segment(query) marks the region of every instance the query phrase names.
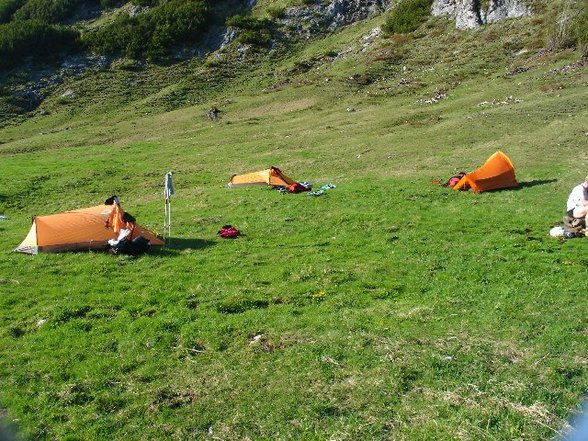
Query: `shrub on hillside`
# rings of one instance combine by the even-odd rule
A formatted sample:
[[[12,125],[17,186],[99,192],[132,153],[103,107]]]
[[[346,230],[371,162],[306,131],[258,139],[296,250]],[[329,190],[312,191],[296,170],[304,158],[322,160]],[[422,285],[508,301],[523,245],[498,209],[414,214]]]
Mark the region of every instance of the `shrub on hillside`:
[[[159,6],[155,7],[144,14],[133,17],[125,15],[120,16],[112,23],[97,31],[84,35],[83,39],[93,50],[101,54],[122,55],[129,57],[145,57],[152,60],[160,60],[167,57],[171,48],[176,45],[195,42],[200,38],[201,34],[206,28],[209,15],[208,3],[201,0],[171,0]]]
[[[152,7],[157,5],[158,1],[159,0],[131,0],[131,3],[135,5],[142,6],[147,6]]]
[[[18,20],[36,20],[51,24],[61,22],[71,17],[75,9],[76,9],[82,4],[84,0],[28,0],[24,5],[13,14],[13,19]]]
[[[226,25],[239,29],[239,33],[236,39],[237,42],[245,44],[250,44],[256,46],[267,46],[271,40],[271,32],[272,22],[270,19],[264,18],[259,19],[249,16],[237,15],[226,19]]]
[[[120,5],[121,1],[119,0],[100,0],[100,4],[105,8],[110,8]]]
[[[16,66],[22,58],[30,56],[41,56],[45,58],[49,55],[53,55],[63,51],[76,50],[79,46],[79,36],[78,32],[67,27],[47,24],[37,20],[28,20],[24,21],[16,21],[0,25],[0,68],[8,68]]]
[[[382,26],[382,30],[388,34],[409,33],[414,31],[423,23],[427,20],[431,13],[432,0],[403,0],[390,13]]]
[[[285,11],[285,7],[278,5],[272,5],[267,8],[267,12],[270,17],[274,19],[278,19],[282,17],[284,15]]]
[[[27,0],[0,0],[0,24],[9,22],[11,20],[13,13],[17,11],[25,2]]]
[[[549,13],[556,17],[548,34],[548,46],[553,49],[560,49],[574,47],[581,47],[585,53],[587,52],[588,40],[588,9],[584,1],[566,1],[564,2],[555,2],[551,5],[552,9]]]
[[[308,5],[315,3],[316,0],[289,0],[288,5],[293,7],[297,7],[301,6]]]
[[[588,5],[584,2],[582,9],[579,14],[574,24],[573,28],[573,32],[576,37],[576,43],[580,48],[585,56],[588,56]]]

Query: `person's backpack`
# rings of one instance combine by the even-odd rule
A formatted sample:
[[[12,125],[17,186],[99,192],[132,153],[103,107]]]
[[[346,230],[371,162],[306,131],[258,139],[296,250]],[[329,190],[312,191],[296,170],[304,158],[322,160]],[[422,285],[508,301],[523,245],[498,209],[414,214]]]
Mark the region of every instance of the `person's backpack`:
[[[293,184],[289,184],[286,188],[288,192],[293,193],[298,193],[302,191],[304,187],[299,183],[291,183]]]
[[[311,188],[311,186],[304,183],[294,182],[296,183],[290,184],[286,187],[287,191],[291,193],[298,193],[306,191],[309,191]]]
[[[144,253],[148,251],[150,244],[148,240],[141,236],[139,236],[132,240],[125,239],[119,240],[119,243],[110,249],[111,254],[121,254],[128,255],[137,256]]]
[[[450,187],[452,188],[467,174],[464,172],[459,172],[459,173],[453,176],[447,181],[445,185]]]
[[[240,235],[240,231],[231,225],[224,225],[217,233],[220,237],[225,238],[235,238]]]
[[[131,241],[130,254],[135,255],[143,254],[143,253],[147,252],[150,246],[150,245],[149,241],[145,238],[141,236],[137,237]]]
[[[566,214],[563,219],[563,223],[564,223],[563,227],[564,231],[571,233],[577,236],[582,236],[582,230],[586,227],[584,219],[579,219],[572,217]]]

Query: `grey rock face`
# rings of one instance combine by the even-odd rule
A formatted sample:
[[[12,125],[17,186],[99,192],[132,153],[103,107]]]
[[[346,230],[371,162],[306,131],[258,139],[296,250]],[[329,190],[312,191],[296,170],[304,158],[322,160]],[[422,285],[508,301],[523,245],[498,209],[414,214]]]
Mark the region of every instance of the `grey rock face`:
[[[304,7],[288,8],[281,19],[281,22],[290,28],[289,34],[310,38],[310,36],[324,30],[333,31],[338,28],[366,18],[371,14],[383,12],[391,6],[389,0],[332,0],[326,4],[321,3],[308,5]]]
[[[508,18],[513,18],[531,15],[531,9],[525,2],[525,0],[490,0],[487,10],[480,8],[479,0],[434,0],[432,6],[431,11],[433,16],[445,16],[455,20],[457,29],[470,29],[478,27],[483,24],[491,23]]]
[[[519,0],[491,0],[490,4],[488,8],[484,22],[487,23],[492,23],[507,18],[515,18],[530,15],[532,12],[529,7]]]
[[[471,29],[479,27],[481,23],[479,12],[476,6],[476,2],[469,0],[458,0],[456,7],[455,18],[456,28],[461,29]]]
[[[432,16],[449,16],[454,17],[456,8],[456,0],[437,0],[433,2],[432,9]]]
[[[331,22],[329,29],[331,30],[343,25],[362,20],[374,13],[381,12],[386,9],[388,2],[383,0],[332,0],[330,4],[326,7],[325,13],[327,20]]]

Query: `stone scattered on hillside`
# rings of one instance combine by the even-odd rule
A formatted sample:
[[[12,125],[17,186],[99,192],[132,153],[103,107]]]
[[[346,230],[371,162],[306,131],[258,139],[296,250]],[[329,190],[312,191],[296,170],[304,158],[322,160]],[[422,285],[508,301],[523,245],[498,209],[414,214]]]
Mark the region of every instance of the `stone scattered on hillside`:
[[[71,89],[67,89],[67,90],[63,92],[60,96],[60,97],[65,98],[74,98],[76,97],[76,93],[72,90]]]
[[[503,100],[494,99],[491,101],[485,101],[478,103],[478,107],[492,106],[501,105],[508,105],[517,104],[523,101],[519,98],[516,98],[512,96],[508,96],[510,97],[507,97]]]
[[[588,65],[588,57],[584,57],[579,60],[575,62],[566,65],[560,68],[554,69],[553,68],[550,72],[553,74],[563,74],[573,72]]]
[[[361,37],[362,43],[362,51],[365,51],[382,33],[381,27],[377,27],[373,29],[368,34],[364,35]]]
[[[432,97],[428,98],[424,98],[417,101],[418,104],[434,104],[446,98],[447,96],[444,92],[438,91]]]
[[[149,11],[150,8],[148,6],[134,5],[129,9],[129,10],[128,14],[131,18],[139,15],[144,14]]]

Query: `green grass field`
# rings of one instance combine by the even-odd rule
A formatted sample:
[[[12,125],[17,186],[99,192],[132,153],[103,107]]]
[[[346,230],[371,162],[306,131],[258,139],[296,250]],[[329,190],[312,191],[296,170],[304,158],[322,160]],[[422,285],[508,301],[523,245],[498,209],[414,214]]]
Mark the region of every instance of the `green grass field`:
[[[192,64],[134,72],[120,71],[73,79],[62,87],[78,93],[73,103],[56,94],[42,105],[49,112],[0,129],[0,213],[10,218],[0,222],[0,414],[27,439],[68,440],[114,439],[309,440],[545,440],[562,433],[588,387],[587,240],[561,241],[548,236],[549,228],[561,222],[568,192],[588,174],[588,75],[577,51],[539,52],[537,19],[506,22],[467,33],[454,31],[442,21],[432,21],[411,38],[381,38],[364,49],[362,36],[381,23],[382,18],[368,20],[322,40],[243,69],[208,92],[202,92],[203,77]],[[168,170],[174,171],[171,246],[136,258],[87,253],[25,255],[12,252],[29,231],[31,216],[96,205],[114,193],[142,225],[161,233],[163,221],[163,178]],[[432,185],[431,181],[475,169],[497,150],[503,150],[514,162],[520,189],[474,194]],[[337,185],[322,197],[284,194],[261,187],[226,189],[231,174],[262,169],[275,165],[294,179]],[[223,224],[233,224],[245,234],[235,240],[220,240],[215,234]],[[203,115],[212,104],[223,110],[219,121],[210,121]],[[445,99],[426,104],[439,91]],[[139,85],[125,95],[125,84]]]

